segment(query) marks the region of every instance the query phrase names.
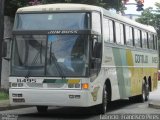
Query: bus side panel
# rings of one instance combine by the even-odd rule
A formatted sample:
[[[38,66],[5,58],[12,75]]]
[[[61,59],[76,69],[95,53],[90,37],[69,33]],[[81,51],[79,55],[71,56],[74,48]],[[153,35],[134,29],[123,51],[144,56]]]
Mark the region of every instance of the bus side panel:
[[[112,100],[117,100],[115,99],[121,98],[121,99],[142,94],[142,85],[144,78],[145,76],[148,82],[149,78],[150,76],[151,78],[151,90],[153,90],[157,88],[157,65],[156,60],[154,61],[153,59],[158,59],[157,54],[152,52],[140,51],[134,49],[130,49],[118,47],[113,47],[106,45],[107,47],[104,48],[104,52],[103,65],[107,71],[103,79],[108,78],[111,80],[112,96]],[[116,94],[112,91],[115,91],[119,94]],[[115,88],[116,85],[116,90]]]
[[[117,48],[113,48],[113,52],[115,59],[114,58],[116,67],[118,81],[119,85],[120,94],[120,98],[125,98],[129,96],[130,96],[130,80],[129,71],[127,65],[128,67],[126,60],[127,60],[126,57],[126,51],[125,49]]]
[[[117,72],[115,64],[115,60],[113,59],[115,59],[113,54],[113,50],[112,47],[108,46],[107,47],[107,43],[104,44],[104,49],[102,63],[102,68],[103,68],[102,70],[103,82],[100,84],[104,85],[105,80],[109,79],[111,84],[111,95],[112,93],[111,97],[112,96],[111,100],[115,100],[120,99],[120,91],[117,78]]]
[[[145,76],[146,78],[146,80],[149,81],[149,76],[151,79],[151,90],[156,89],[157,85],[157,64],[159,63],[155,63],[158,61],[153,61],[153,58],[158,59],[158,57],[156,53],[149,53],[148,51],[148,53],[144,51],[139,51],[127,49],[127,61],[129,69],[131,73],[131,96],[133,96],[138,95],[142,93],[142,84]]]

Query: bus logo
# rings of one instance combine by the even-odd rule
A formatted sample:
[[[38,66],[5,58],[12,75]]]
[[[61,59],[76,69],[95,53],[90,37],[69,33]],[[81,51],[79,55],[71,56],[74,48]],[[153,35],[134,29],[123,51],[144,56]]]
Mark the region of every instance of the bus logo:
[[[74,30],[51,30],[53,31],[49,31],[48,34],[78,34],[78,31]]]

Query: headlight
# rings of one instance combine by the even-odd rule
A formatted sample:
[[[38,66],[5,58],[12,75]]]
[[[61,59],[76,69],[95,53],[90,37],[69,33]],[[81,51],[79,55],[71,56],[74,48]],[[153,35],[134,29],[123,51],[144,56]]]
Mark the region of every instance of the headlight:
[[[11,83],[11,87],[17,87],[17,83]]]
[[[23,87],[23,83],[18,83],[18,87]]]
[[[80,80],[78,79],[69,79],[67,83],[68,83],[68,88],[81,88]]]
[[[68,84],[68,88],[74,88],[74,84]]]
[[[12,87],[23,87],[25,85],[22,83],[11,83],[10,81],[9,86]]]
[[[75,83],[75,88],[80,88],[80,84],[78,82],[76,85]]]

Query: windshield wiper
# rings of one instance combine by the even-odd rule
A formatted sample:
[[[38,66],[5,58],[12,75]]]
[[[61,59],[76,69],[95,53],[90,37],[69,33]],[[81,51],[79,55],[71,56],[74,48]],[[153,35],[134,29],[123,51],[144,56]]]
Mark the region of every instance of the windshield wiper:
[[[58,63],[56,58],[52,49],[52,43],[51,41],[50,48],[50,63],[53,61],[53,63],[54,63],[57,70],[59,74],[62,78],[62,79],[66,77],[65,76],[63,72],[63,71]],[[53,60],[52,60],[52,59],[53,59]]]
[[[39,61],[40,59],[40,63],[42,63],[42,42],[41,40],[40,48],[34,58],[30,65],[31,66],[38,63],[38,57],[40,57]],[[27,78],[30,77],[30,73],[29,66],[28,67],[28,71],[26,75]]]

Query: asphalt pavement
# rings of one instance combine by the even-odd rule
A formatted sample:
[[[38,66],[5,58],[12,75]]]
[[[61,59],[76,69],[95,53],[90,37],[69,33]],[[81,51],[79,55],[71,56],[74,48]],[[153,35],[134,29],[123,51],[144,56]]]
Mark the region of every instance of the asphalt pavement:
[[[150,93],[149,98],[148,106],[152,108],[160,109],[160,81],[158,81],[158,89]]]
[[[29,107],[31,106],[26,106],[14,105],[10,105],[9,100],[0,100],[0,111],[7,110],[9,110],[21,108]]]

